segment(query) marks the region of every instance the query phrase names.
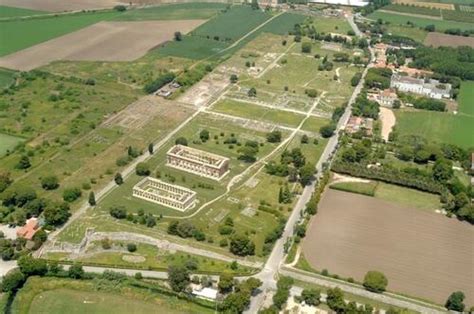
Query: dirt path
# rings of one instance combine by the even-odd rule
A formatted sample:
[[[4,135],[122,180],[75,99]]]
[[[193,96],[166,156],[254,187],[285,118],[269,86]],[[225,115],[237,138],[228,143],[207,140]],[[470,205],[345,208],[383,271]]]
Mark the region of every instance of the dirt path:
[[[396,119],[395,115],[391,109],[383,107],[380,107],[380,118],[382,122],[382,128],[381,132],[382,138],[386,141],[388,141],[389,137],[389,135],[391,132],[396,123]]]
[[[331,183],[332,184],[336,183],[353,182],[367,183],[371,182],[370,180],[359,178],[345,175],[337,174],[339,173],[334,173],[333,175],[333,179]]]

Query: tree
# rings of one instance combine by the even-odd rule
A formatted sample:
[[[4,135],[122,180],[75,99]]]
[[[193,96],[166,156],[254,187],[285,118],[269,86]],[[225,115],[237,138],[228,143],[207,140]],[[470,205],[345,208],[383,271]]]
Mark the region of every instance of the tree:
[[[24,155],[23,155],[18,162],[15,167],[17,169],[27,169],[31,167],[31,164],[29,159],[28,156]]]
[[[452,162],[448,160],[444,159],[437,159],[434,165],[433,166],[433,178],[437,181],[444,183],[451,179],[453,175]]]
[[[282,136],[281,131],[276,130],[269,133],[267,133],[266,138],[269,143],[274,143],[281,142],[281,140]]]
[[[18,260],[18,265],[22,273],[26,275],[27,276],[39,275],[40,276],[45,275],[48,270],[47,263],[45,260],[41,259],[36,259],[32,257],[29,255],[23,255],[25,256],[21,256]]]
[[[123,12],[127,10],[126,6],[124,5],[118,5],[114,6],[114,9],[119,12]]]
[[[327,290],[327,294],[326,303],[329,307],[329,308],[338,313],[344,313],[346,306],[346,304],[344,300],[344,295],[341,289],[337,288]]]
[[[154,148],[153,143],[150,143],[148,146],[148,150],[150,155],[152,155],[154,152]]]
[[[463,302],[465,298],[465,296],[463,292],[459,291],[452,293],[447,300],[445,304],[445,307],[449,310],[460,312],[464,312],[465,306]]]
[[[181,292],[185,290],[188,286],[190,282],[189,272],[187,268],[182,265],[171,265],[168,269],[168,279],[170,286],[173,290],[177,292]]]
[[[238,79],[238,76],[235,74],[231,74],[230,78],[230,82],[233,84],[237,83]]]
[[[236,255],[242,256],[253,255],[255,254],[255,245],[247,236],[240,234],[236,234],[231,238],[230,247],[230,252]]]
[[[67,221],[70,216],[70,212],[69,211],[70,209],[68,204],[66,203],[49,203],[45,208],[43,214],[45,221],[48,225],[56,226],[61,225]]]
[[[243,147],[239,148],[238,152],[240,154],[238,158],[240,160],[242,160],[246,162],[251,163],[256,161],[256,156],[258,152],[258,146],[254,147],[255,146],[245,145]]]
[[[150,169],[148,164],[144,162],[141,162],[136,165],[136,174],[140,176],[146,176],[150,175]]]
[[[0,193],[1,193],[9,186],[10,186],[13,181],[10,176],[10,173],[6,172],[2,172],[4,173],[0,173]]]
[[[188,146],[188,142],[186,138],[184,137],[180,137],[175,140],[175,144],[178,145]]]
[[[239,292],[232,293],[228,295],[220,305],[219,308],[221,312],[226,313],[241,313],[247,308],[250,303],[250,295],[251,294],[246,291],[237,291]]]
[[[372,292],[378,293],[382,293],[386,289],[388,282],[388,281],[384,274],[380,272],[376,271],[368,271],[364,278],[363,285],[366,289]]]
[[[2,291],[5,292],[9,292],[14,291],[21,287],[24,283],[26,279],[25,275],[19,270],[21,269],[13,269],[5,275],[4,275],[1,283]]]
[[[334,133],[336,129],[336,125],[334,124],[329,124],[321,127],[319,131],[322,137],[325,138],[329,138],[329,137],[333,136]]]
[[[111,207],[109,211],[110,215],[115,218],[120,219],[125,219],[127,215],[127,210],[122,206],[118,206],[114,207]]]
[[[306,186],[310,184],[313,177],[315,171],[315,167],[313,164],[309,163],[299,169],[300,183],[304,186]]]
[[[251,8],[254,10],[256,10],[260,9],[258,2],[258,0],[252,0],[251,4]]]
[[[232,274],[225,272],[220,276],[219,280],[218,285],[219,292],[223,293],[227,293],[231,292],[234,285],[234,278]]]
[[[75,263],[69,267],[68,272],[68,276],[71,278],[76,279],[80,279],[84,277],[84,271],[82,265],[78,263]]]
[[[301,48],[302,53],[311,53],[312,46],[310,42],[303,42]]]
[[[201,129],[199,136],[202,142],[206,142],[210,138],[210,134],[208,130],[204,129],[202,131]]]
[[[127,250],[130,252],[134,252],[138,249],[137,248],[136,244],[132,243],[128,243],[127,246]]]
[[[53,190],[58,188],[59,186],[58,178],[55,176],[48,176],[41,178],[41,184],[43,189],[48,190]]]
[[[174,33],[174,37],[175,41],[182,41],[182,36],[181,32],[177,31]]]
[[[248,91],[247,93],[248,97],[255,97],[257,96],[257,92],[255,88],[253,87],[251,87]]]
[[[301,294],[301,299],[308,305],[314,306],[318,306],[320,303],[321,293],[320,295],[320,290],[314,289],[304,289]]]
[[[307,144],[309,141],[309,139],[307,135],[305,133],[301,138],[301,140],[300,140],[302,144]]]
[[[37,231],[32,238],[35,244],[33,248],[34,249],[38,249],[47,239],[47,233],[42,229],[41,229]]]
[[[64,201],[68,202],[72,202],[76,200],[80,197],[81,197],[82,193],[80,189],[76,187],[72,187],[74,188],[66,188],[63,193],[63,197]]]
[[[123,184],[124,181],[123,180],[121,173],[116,173],[114,179],[114,180],[117,185],[119,185]]]
[[[92,191],[89,193],[88,202],[90,206],[94,206],[96,205],[96,201],[94,192]]]
[[[397,109],[401,108],[401,101],[397,99],[393,101],[392,107],[393,109]]]

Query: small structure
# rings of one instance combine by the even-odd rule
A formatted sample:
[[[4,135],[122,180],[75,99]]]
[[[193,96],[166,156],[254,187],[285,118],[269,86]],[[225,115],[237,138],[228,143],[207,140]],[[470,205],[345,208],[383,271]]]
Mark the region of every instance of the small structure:
[[[37,231],[41,230],[40,225],[38,219],[33,217],[27,220],[25,225],[18,229],[17,232],[17,237],[19,237],[23,238],[27,240],[32,240]]]
[[[391,87],[396,88],[400,91],[405,92],[409,92],[426,96],[435,99],[450,98],[451,84],[446,83],[446,84],[441,83],[437,80],[431,79],[423,79],[415,78],[407,76],[404,76],[394,73],[391,78]]]
[[[174,81],[168,84],[167,84],[158,90],[155,94],[155,95],[160,96],[164,98],[169,98],[175,91],[181,87],[182,86],[178,83]]]
[[[136,197],[180,211],[185,211],[194,206],[196,198],[196,192],[181,186],[170,184],[160,180],[150,177],[146,177],[134,186],[132,195]]]
[[[382,91],[381,91],[376,95],[375,99],[381,106],[388,107],[393,107],[393,105],[394,101],[398,98],[396,93],[392,90],[390,89],[386,89]]]
[[[168,166],[194,174],[219,181],[229,172],[229,158],[224,157],[196,149],[181,145],[174,145],[167,153],[167,166]]]
[[[373,120],[372,118],[368,118],[355,116],[351,116],[347,124],[345,129],[347,133],[352,134],[356,133],[360,131],[364,132],[366,136],[371,136],[373,133]]]
[[[217,299],[218,291],[215,289],[207,287],[199,289],[193,289],[192,294],[199,298],[205,299],[207,300],[214,301]]]

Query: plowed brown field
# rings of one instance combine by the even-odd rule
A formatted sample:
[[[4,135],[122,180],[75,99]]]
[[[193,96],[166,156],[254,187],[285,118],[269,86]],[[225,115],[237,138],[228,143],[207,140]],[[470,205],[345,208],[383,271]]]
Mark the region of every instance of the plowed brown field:
[[[327,269],[332,273],[362,281],[366,271],[377,270],[383,272],[389,280],[388,290],[394,291],[434,301],[443,304],[452,291],[463,291],[466,295],[465,303],[469,306],[474,303],[474,226],[433,213],[400,206],[366,196],[327,189],[320,203],[318,213],[312,221],[303,244],[303,251],[306,258],[313,267],[318,270]]]
[[[425,40],[424,44],[428,46],[438,47],[443,46],[453,47],[464,46],[469,46],[474,48],[474,37],[468,37],[452,35],[432,32],[429,32]]]
[[[173,38],[175,32],[187,33],[206,21],[204,20],[169,20],[165,21],[125,22],[101,22],[77,31],[0,58],[0,67],[26,71],[45,65],[56,60],[89,61],[132,61],[142,56],[150,49]]]

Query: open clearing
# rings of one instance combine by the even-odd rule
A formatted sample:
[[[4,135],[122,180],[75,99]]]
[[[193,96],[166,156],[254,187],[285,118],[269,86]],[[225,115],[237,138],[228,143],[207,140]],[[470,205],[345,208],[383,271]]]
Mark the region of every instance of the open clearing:
[[[387,289],[443,303],[452,291],[462,290],[466,295],[466,303],[471,305],[474,300],[474,271],[472,267],[474,260],[474,230],[470,225],[440,215],[393,204],[370,197],[332,190],[327,190],[321,201],[318,214],[314,218],[303,245],[305,257],[315,269],[321,270],[326,268],[332,273],[362,281],[366,272],[370,270],[379,270],[387,276],[389,283]]]
[[[176,30],[186,33],[204,22],[204,20],[184,20],[182,21],[155,21],[133,22],[101,22],[70,34],[40,44],[7,56],[0,59],[0,66],[21,70],[30,70],[57,60],[96,61],[131,61],[140,57],[153,47],[172,38]],[[128,49],[121,49],[127,45]]]
[[[381,132],[382,138],[387,142],[389,138],[389,134],[391,133],[393,127],[395,126],[396,120],[395,116],[392,110],[384,107],[380,107],[380,118],[382,122],[382,128]]]
[[[23,139],[19,137],[9,135],[0,133],[0,157],[4,155],[7,151],[11,150],[18,144],[23,141]]]
[[[453,35],[439,33],[429,32],[424,42],[425,45],[434,47],[447,46],[451,47],[468,46],[474,48],[474,38],[472,37],[457,36]]]
[[[2,5],[35,10],[44,11],[58,12],[63,11],[70,11],[90,9],[96,9],[111,8],[119,4],[129,4],[125,1],[107,0],[63,0],[59,1],[55,0],[0,0],[0,4]]]

